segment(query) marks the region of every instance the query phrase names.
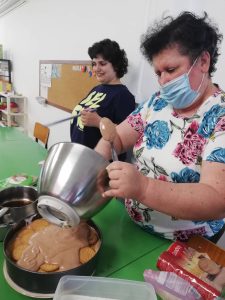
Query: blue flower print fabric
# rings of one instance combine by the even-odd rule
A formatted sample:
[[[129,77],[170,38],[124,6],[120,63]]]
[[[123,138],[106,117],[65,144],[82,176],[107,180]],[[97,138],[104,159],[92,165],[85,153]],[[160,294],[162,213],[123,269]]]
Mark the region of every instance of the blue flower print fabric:
[[[177,183],[198,183],[201,175],[201,165],[203,160],[222,163],[225,163],[225,95],[223,91],[219,91],[206,100],[193,116],[189,118],[179,116],[165,100],[161,98],[159,93],[155,93],[148,101],[138,107],[127,119],[129,124],[139,133],[139,137],[134,147],[134,155],[135,163],[139,171],[146,176],[155,179]],[[182,240],[187,240],[191,235],[199,234],[209,238],[219,231],[225,223],[224,220],[194,221],[187,221],[178,219],[153,210],[145,206],[134,199],[126,199],[125,203],[128,213],[133,220],[145,230],[173,240],[177,239]]]

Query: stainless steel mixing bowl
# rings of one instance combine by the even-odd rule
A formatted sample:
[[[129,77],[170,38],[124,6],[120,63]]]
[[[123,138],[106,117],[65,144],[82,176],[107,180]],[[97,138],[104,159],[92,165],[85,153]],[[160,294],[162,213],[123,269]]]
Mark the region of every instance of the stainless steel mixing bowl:
[[[46,159],[43,165],[39,179],[37,188],[39,195],[37,207],[40,214],[49,221],[58,225],[69,225],[73,226],[79,223],[80,219],[89,219],[106,205],[109,200],[101,196],[102,191],[107,188],[107,175],[106,168],[109,163],[100,154],[89,148],[79,144],[66,142],[67,143],[59,143],[52,146],[49,151]]]

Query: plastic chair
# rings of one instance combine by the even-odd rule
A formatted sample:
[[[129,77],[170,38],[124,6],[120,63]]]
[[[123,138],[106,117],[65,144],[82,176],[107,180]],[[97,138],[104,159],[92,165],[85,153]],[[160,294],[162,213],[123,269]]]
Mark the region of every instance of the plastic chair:
[[[47,145],[50,131],[51,130],[47,127],[38,122],[36,122],[34,128],[34,132],[33,134],[35,138],[35,140],[38,144],[38,141],[41,141],[44,145],[47,150]]]

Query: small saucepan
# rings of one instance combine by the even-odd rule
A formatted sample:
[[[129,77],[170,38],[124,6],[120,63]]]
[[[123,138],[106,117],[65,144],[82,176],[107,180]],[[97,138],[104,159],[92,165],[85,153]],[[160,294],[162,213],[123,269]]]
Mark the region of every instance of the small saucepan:
[[[18,186],[14,187],[10,187],[0,191],[0,229],[5,231],[6,228],[10,227],[10,225],[17,223],[21,220],[26,218],[37,213],[37,202],[38,194],[35,188],[26,186]],[[4,238],[0,234],[1,240]]]

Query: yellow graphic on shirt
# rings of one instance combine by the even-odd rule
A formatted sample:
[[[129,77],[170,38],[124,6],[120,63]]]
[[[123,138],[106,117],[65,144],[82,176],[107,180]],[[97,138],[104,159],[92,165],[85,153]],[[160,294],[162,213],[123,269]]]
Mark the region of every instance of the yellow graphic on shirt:
[[[96,108],[100,107],[100,103],[105,99],[106,95],[105,93],[101,93],[94,91],[88,95],[87,98],[83,99],[78,105],[76,105],[72,113],[72,116],[76,116],[84,109],[98,109]],[[81,118],[79,115],[77,118],[77,127],[81,130],[83,131],[84,126],[81,120]],[[73,118],[71,121],[72,124],[73,120]]]

